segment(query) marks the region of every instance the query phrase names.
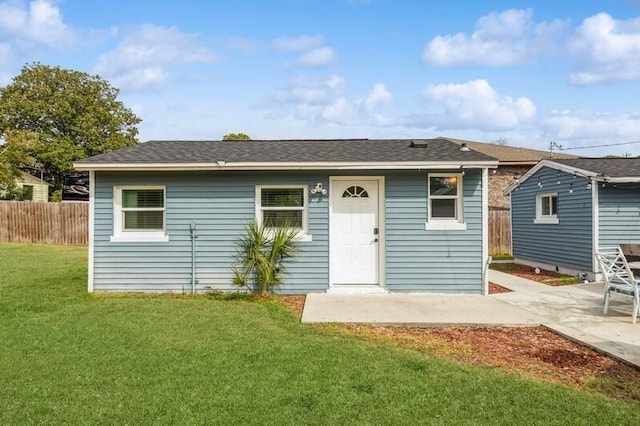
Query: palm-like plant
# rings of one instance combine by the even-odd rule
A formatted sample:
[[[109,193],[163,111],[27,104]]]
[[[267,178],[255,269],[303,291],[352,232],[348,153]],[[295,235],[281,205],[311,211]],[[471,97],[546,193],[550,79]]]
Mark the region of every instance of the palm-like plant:
[[[238,258],[238,266],[233,266],[233,284],[239,287],[245,287],[258,291],[260,295],[264,295],[268,292],[284,283],[286,272],[286,267],[282,260],[294,256],[299,250],[296,238],[299,230],[289,227],[267,228],[257,222],[251,222],[245,226],[246,233],[242,236],[237,244]]]

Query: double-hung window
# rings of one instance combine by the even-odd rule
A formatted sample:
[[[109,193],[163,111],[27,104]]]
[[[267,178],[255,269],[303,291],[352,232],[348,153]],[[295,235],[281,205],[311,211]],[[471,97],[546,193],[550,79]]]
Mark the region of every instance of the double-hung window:
[[[280,228],[285,227],[299,230],[299,238],[305,240],[310,240],[311,238],[308,232],[308,207],[307,186],[302,186],[289,185],[285,186],[256,186],[256,220],[266,228]]]
[[[547,193],[545,194],[537,194],[536,199],[536,217],[533,223],[540,224],[559,224],[558,213],[558,193]]]
[[[428,221],[426,225],[426,229],[441,229],[462,230],[466,229],[463,216],[462,174],[458,173],[432,173],[428,175],[427,189],[428,193]]]
[[[123,186],[114,188],[114,233],[111,241],[168,241],[166,230],[165,188],[158,186]]]

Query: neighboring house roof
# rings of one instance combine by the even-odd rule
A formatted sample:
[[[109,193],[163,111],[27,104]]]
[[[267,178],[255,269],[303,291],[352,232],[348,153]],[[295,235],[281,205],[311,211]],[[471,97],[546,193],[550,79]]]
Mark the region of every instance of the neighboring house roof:
[[[485,167],[495,167],[498,163],[493,157],[472,150],[466,149],[443,138],[430,139],[389,139],[285,140],[217,141],[152,141],[74,162],[74,168],[81,170],[187,170],[210,169],[292,169],[333,167],[350,169],[373,167],[389,169],[400,168],[425,168],[470,166]]]
[[[50,186],[47,182],[36,177],[27,172],[21,170],[20,172],[20,176],[17,180],[18,182],[27,184],[32,185],[41,185]]]
[[[487,143],[450,138],[445,138],[459,145],[465,143],[472,149],[498,159],[500,165],[534,165],[539,161],[543,159],[550,158],[550,152],[544,151],[492,143]],[[572,155],[554,152],[553,159],[570,159],[579,157]]]
[[[547,159],[541,161],[513,184],[508,187],[504,193],[507,194],[532,176],[543,167],[547,167],[573,174],[577,176],[589,178],[596,181],[609,182],[640,182],[640,158],[578,158],[576,159]]]

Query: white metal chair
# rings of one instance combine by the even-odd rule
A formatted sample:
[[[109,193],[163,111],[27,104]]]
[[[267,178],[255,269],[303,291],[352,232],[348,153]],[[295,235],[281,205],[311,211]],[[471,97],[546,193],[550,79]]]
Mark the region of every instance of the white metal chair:
[[[629,265],[625,256],[620,247],[606,247],[598,250],[595,255],[603,276],[605,286],[604,291],[604,304],[603,313],[607,314],[609,302],[610,294],[612,292],[623,294],[632,298],[633,302],[632,323],[636,323],[637,316],[640,309],[640,279],[635,277]]]

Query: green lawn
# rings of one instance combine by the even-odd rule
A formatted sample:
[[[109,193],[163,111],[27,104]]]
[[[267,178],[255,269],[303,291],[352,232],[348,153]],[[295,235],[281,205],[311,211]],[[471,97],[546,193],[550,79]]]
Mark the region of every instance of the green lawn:
[[[89,423],[130,424],[148,423],[159,424],[514,424],[637,424],[640,419],[640,404],[608,400],[593,393],[524,379],[510,374],[453,363],[384,343],[333,335],[299,323],[289,310],[269,301],[219,300],[207,297],[129,296],[87,295],[86,290],[86,249],[2,244],[0,254],[0,425]]]

